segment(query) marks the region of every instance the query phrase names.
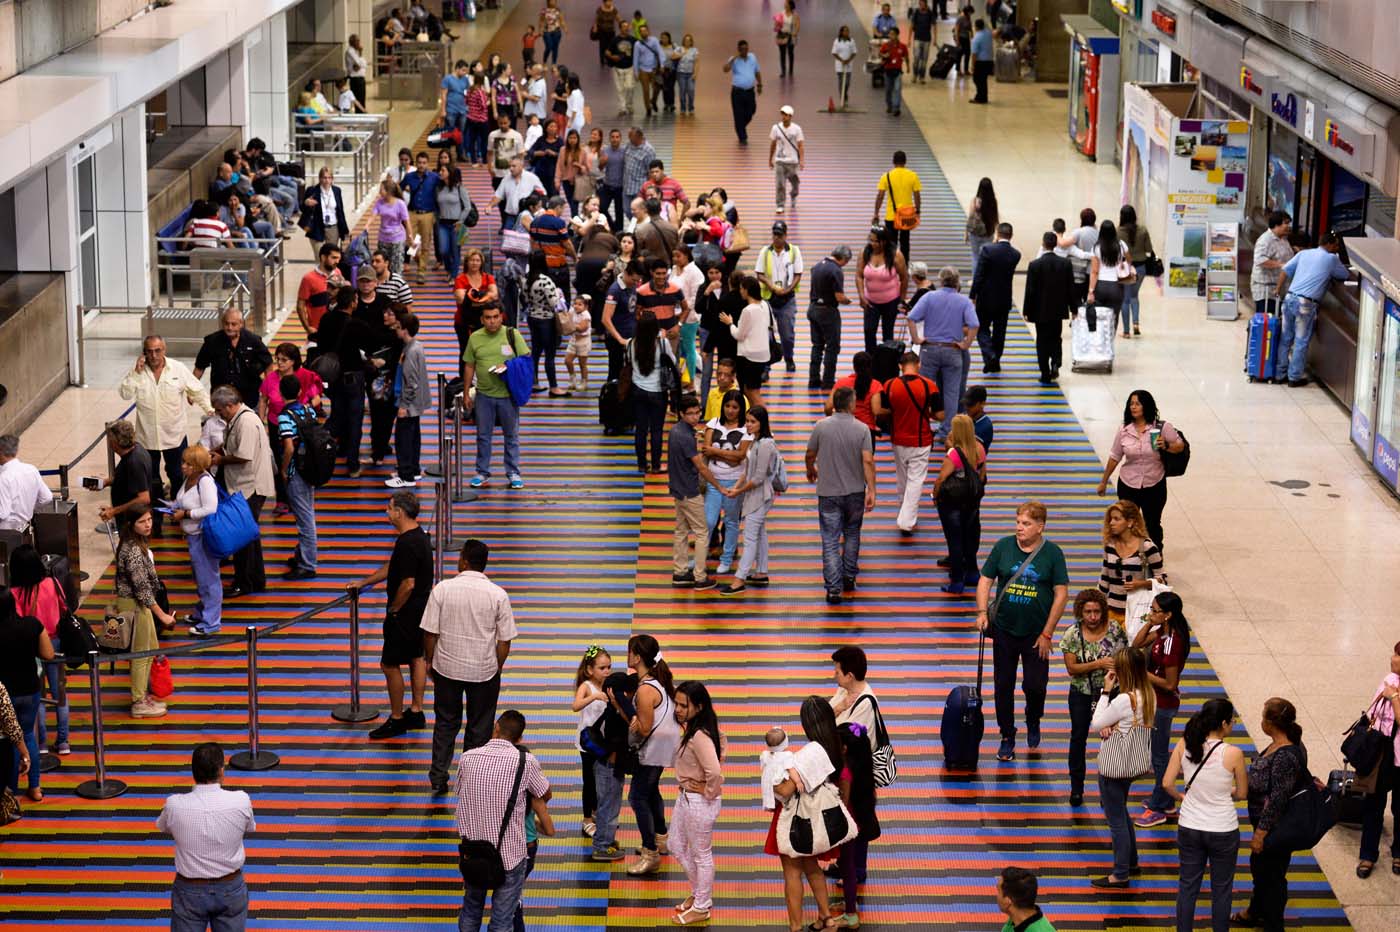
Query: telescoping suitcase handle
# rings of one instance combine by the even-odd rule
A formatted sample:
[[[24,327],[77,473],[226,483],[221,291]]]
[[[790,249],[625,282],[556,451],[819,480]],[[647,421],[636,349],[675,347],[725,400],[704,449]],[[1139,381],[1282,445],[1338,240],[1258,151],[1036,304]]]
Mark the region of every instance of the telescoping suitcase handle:
[[[985,632],[979,632],[978,670],[977,675],[977,693],[980,699],[983,681],[984,671],[984,662],[985,648],[987,637]]]

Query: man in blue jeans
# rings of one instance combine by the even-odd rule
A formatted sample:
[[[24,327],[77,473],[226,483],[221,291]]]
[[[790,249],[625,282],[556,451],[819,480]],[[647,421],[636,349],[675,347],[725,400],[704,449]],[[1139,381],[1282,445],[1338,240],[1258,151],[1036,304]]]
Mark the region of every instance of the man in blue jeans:
[[[301,389],[300,383],[294,375],[286,375],[280,380],[278,388],[286,404],[278,418],[278,435],[282,444],[279,460],[279,470],[287,490],[288,505],[294,517],[297,533],[297,544],[284,579],[294,581],[315,578],[318,558],[314,500],[314,487],[298,473],[296,461],[296,454],[300,439],[300,426],[314,422],[316,414],[298,400]]]
[[[624,199],[624,175],[626,150],[622,142],[622,132],[618,129],[612,129],[609,134],[608,143],[601,151],[605,161],[602,167],[603,177],[599,192],[600,196],[600,208],[608,219],[611,229],[621,231],[627,217]]]
[[[1351,273],[1337,255],[1341,247],[1341,237],[1330,231],[1323,235],[1319,247],[1298,252],[1284,267],[1275,290],[1276,296],[1283,296],[1283,317],[1277,361],[1280,366],[1287,365],[1286,379],[1289,387],[1300,387],[1309,383],[1305,373],[1308,348],[1316,321],[1318,307],[1332,280],[1346,281]],[[1275,382],[1283,382],[1283,376],[1277,376]]]
[[[814,425],[805,457],[807,479],[816,485],[823,560],[823,580],[828,604],[841,604],[844,594],[855,590],[863,515],[875,507],[875,473],[871,432],[853,414],[855,396],[853,388],[841,387],[833,395],[833,414],[820,420]]]
[[[923,294],[909,311],[908,318],[912,330],[914,324],[923,324],[913,342],[919,345],[920,363],[919,374],[934,381],[945,403],[945,418],[935,432],[935,440],[941,442],[948,436],[953,418],[958,412],[962,388],[966,378],[965,358],[979,330],[979,322],[973,302],[959,291],[959,272],[949,265],[938,272],[939,288]]]
[[[456,145],[457,161],[468,161],[466,145],[467,118],[466,93],[471,84],[468,62],[459,58],[455,63],[452,73],[443,77],[441,84],[442,93],[439,101],[438,118],[445,130],[456,130],[462,134],[462,139]]]
[[[516,329],[505,327],[500,307],[485,307],[482,311],[482,328],[472,334],[464,351],[464,388],[469,388],[475,379],[476,392],[474,398],[469,392],[463,397],[467,410],[475,408],[476,428],[476,475],[470,482],[472,489],[486,486],[491,474],[492,438],[496,425],[500,426],[504,442],[504,462],[510,488],[517,490],[524,487],[519,464],[519,410],[505,381],[506,361],[514,356],[529,356],[529,348]]]

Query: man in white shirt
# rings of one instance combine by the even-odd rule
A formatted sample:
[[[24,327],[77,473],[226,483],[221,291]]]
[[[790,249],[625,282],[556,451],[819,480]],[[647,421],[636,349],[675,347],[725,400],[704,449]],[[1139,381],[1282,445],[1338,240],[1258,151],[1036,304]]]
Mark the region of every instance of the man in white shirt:
[[[549,109],[550,99],[547,82],[544,76],[544,67],[540,64],[536,64],[531,67],[528,80],[525,86],[522,113],[528,124],[528,118],[533,115],[539,118],[543,122],[549,118]]]
[[[29,525],[36,507],[52,501],[53,495],[35,467],[19,460],[19,438],[12,434],[0,435],[0,530],[20,531]]]
[[[793,121],[794,109],[789,104],[780,107],[780,122],[773,125],[770,134],[769,168],[775,171],[776,213],[783,213],[790,186],[790,198],[794,209],[799,190],[799,171],[805,167],[805,138],[801,127]]]
[[[510,118],[504,114],[498,117],[498,128],[490,133],[487,138],[487,149],[490,160],[490,169],[493,176],[498,181],[505,178],[511,172],[511,161],[518,157],[522,157],[525,151],[524,138],[519,132],[511,127]]]
[[[460,551],[458,575],[433,587],[420,626],[424,636],[424,653],[433,677],[435,718],[429,778],[434,794],[445,795],[458,734],[462,727],[464,699],[467,723],[463,751],[483,746],[490,739],[501,682],[501,671],[517,632],[508,594],[484,575],[490,549],[480,540],[468,539]]]
[[[511,158],[508,174],[501,179],[488,206],[501,208],[502,230],[510,230],[515,228],[521,200],[533,193],[542,196],[546,193],[543,184],[535,174],[524,169],[523,157],[518,155]]]
[[[149,335],[143,342],[143,353],[118,387],[119,396],[125,401],[135,401],[134,423],[137,441],[150,453],[153,472],[158,473],[162,458],[172,490],[182,485],[181,456],[187,445],[188,425],[186,406],[193,405],[204,415],[214,413],[207,392],[184,363],[166,357],[166,342],[158,335]]]
[[[176,873],[171,896],[172,930],[212,928],[232,932],[245,930],[248,912],[248,891],[242,871],[245,860],[244,837],[256,829],[251,800],[246,792],[224,790],[220,784],[224,774],[224,755],[220,744],[208,742],[197,745],[192,754],[193,789],[188,793],[169,796],[156,823],[159,831],[171,835],[175,842],[174,864]]]

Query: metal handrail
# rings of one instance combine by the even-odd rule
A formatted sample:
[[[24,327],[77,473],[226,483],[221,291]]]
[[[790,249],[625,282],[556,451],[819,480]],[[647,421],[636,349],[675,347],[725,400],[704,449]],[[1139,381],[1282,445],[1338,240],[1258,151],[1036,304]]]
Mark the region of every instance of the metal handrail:
[[[320,117],[314,126],[304,126],[296,122],[297,113],[293,112],[292,152],[286,154],[287,160],[302,162],[308,187],[314,185],[320,167],[331,167],[335,182],[351,187],[354,202],[359,205],[371,194],[388,164],[389,142],[388,118],[386,114],[336,114]]]
[[[70,477],[72,470],[82,462],[107,436],[107,424],[104,429],[73,459],[52,469],[40,470],[40,475],[46,476],[55,475],[59,476],[60,486],[55,492],[61,501],[70,501]],[[134,402],[126,408],[116,420],[123,420],[135,410],[136,406]],[[108,451],[108,461],[109,473],[115,469],[114,454],[109,446]]]

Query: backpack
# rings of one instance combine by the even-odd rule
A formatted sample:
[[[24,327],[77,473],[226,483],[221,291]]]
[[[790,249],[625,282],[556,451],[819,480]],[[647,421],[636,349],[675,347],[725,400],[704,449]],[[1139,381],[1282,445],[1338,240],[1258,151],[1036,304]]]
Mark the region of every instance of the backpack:
[[[781,494],[787,492],[789,488],[789,482],[785,463],[779,447],[774,440],[774,460],[769,477],[774,494]]]
[[[290,412],[297,429],[297,449],[295,453],[296,473],[313,488],[324,487],[334,475],[338,446],[329,431],[315,416],[311,411],[303,406],[300,413]]]
[[[958,452],[959,467],[938,487],[938,499],[947,505],[966,507],[974,505],[981,497],[984,491],[981,479],[976,470],[964,462],[962,454]],[[955,451],[950,449],[948,455]]]

